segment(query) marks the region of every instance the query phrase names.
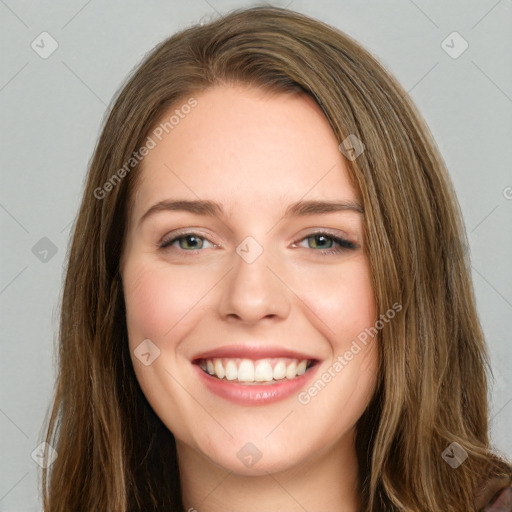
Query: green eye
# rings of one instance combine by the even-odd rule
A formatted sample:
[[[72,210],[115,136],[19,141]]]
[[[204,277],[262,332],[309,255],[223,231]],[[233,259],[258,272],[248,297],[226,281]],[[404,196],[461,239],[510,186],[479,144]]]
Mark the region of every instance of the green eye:
[[[313,241],[309,248],[318,249],[322,249],[321,254],[336,254],[341,253],[347,250],[351,250],[356,249],[357,246],[353,243],[347,240],[322,232],[317,232],[309,235],[300,241],[311,240]],[[336,244],[337,247],[333,248]],[[328,246],[325,246],[326,242]]]
[[[315,232],[302,239],[301,242],[306,241],[310,241],[308,249],[312,249],[323,254],[337,254],[356,249],[357,245],[349,241],[339,237],[334,236],[324,232]],[[162,249],[170,248],[178,241],[178,246],[176,248],[185,252],[190,252],[203,249],[206,242],[214,245],[205,238],[196,233],[185,233],[167,240],[163,240],[159,246]]]
[[[206,240],[206,238],[200,236],[196,233],[187,233],[164,241],[158,246],[163,249],[172,246],[175,242],[179,242],[179,248],[185,251],[189,251],[202,249]]]

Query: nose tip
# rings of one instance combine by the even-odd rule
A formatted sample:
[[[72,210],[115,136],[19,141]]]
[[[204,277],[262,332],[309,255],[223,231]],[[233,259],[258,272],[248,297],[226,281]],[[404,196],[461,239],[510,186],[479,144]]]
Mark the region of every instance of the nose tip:
[[[249,323],[254,323],[264,319],[274,319],[286,317],[289,312],[290,302],[287,289],[267,264],[268,260],[268,252],[264,250],[264,246],[253,237],[246,237],[238,246],[236,250],[237,256],[233,267],[227,276],[220,305],[220,311],[225,317]]]

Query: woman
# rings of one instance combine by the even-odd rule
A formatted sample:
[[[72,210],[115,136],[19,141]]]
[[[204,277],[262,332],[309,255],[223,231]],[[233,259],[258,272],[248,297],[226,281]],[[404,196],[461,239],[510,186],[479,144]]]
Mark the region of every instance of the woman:
[[[370,54],[340,31],[300,14],[281,8],[259,7],[234,12],[208,24],[187,29],[160,44],[136,70],[115,101],[95,151],[73,237],[63,298],[60,338],[60,370],[47,440],[59,454],[43,477],[45,511],[231,510],[468,511],[486,508],[509,483],[512,467],[489,449],[486,346],[476,312],[462,219],[447,171],[426,126],[403,90]]]

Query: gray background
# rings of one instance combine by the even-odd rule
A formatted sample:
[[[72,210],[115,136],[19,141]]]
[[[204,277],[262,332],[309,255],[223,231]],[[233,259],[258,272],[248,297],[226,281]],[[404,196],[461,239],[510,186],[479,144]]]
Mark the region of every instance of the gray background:
[[[0,407],[0,511],[40,511],[39,485],[40,468],[30,455],[43,440],[43,424],[52,395],[55,375],[54,345],[57,339],[59,304],[70,229],[78,208],[87,167],[111,99],[129,72],[157,43],[183,27],[226,11],[255,3],[223,0],[192,0],[187,2],[78,0],[40,3],[16,0],[0,0],[2,64],[0,70],[0,103],[2,126],[0,217],[2,229],[0,280],[1,325],[2,329]],[[491,400],[492,444],[503,453],[512,455],[512,440],[506,433],[512,425],[512,354],[510,348],[512,324],[511,234],[512,186],[512,79],[511,0],[495,0],[432,2],[421,0],[366,1],[288,0],[273,4],[291,8],[335,25],[363,44],[398,78],[420,109],[440,147],[456,189],[469,235],[474,283],[480,317],[488,341],[495,379]],[[458,58],[450,57],[440,44],[455,30],[470,44]],[[30,46],[46,30],[59,43],[56,51],[44,60]],[[460,50],[462,41],[447,39],[452,52]]]

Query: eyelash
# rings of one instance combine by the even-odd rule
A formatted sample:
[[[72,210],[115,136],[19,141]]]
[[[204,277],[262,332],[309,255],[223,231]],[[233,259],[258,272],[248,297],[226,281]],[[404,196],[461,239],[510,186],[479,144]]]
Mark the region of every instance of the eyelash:
[[[297,242],[300,242],[316,236],[322,236],[338,244],[338,247],[334,249],[314,250],[323,255],[335,255],[356,249],[357,245],[349,241],[322,231],[317,231],[309,234]],[[181,234],[168,240],[164,240],[158,244],[158,247],[163,250],[167,249],[175,242],[188,237],[189,235],[199,239],[210,240],[194,232],[186,232]],[[184,252],[193,253],[197,254],[197,251],[201,251],[202,249],[193,249],[189,250],[181,250]]]

